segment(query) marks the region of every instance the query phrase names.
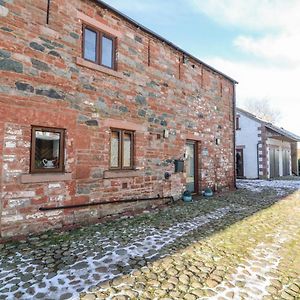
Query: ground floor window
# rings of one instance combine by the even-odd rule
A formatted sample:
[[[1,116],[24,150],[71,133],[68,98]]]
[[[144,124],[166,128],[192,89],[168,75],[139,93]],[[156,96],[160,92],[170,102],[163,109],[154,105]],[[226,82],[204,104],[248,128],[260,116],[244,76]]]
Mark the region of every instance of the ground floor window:
[[[44,127],[32,126],[31,151],[31,161],[30,165],[31,173],[54,172],[64,172],[64,149],[65,131],[64,129],[50,128]]]
[[[133,155],[134,145],[133,147],[134,132],[132,131],[117,129],[111,129],[111,136],[110,159],[110,169],[133,169]]]

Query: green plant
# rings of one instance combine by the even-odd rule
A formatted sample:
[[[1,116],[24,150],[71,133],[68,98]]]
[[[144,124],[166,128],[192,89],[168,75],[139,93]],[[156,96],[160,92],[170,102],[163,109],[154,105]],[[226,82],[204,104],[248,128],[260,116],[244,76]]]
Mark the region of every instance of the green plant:
[[[183,196],[191,196],[192,195],[190,191],[186,190],[183,192]]]

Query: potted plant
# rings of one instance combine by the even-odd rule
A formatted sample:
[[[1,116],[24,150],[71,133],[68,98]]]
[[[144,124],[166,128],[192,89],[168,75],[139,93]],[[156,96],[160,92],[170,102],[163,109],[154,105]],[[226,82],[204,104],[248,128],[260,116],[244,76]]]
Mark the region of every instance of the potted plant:
[[[207,187],[204,191],[204,196],[207,197],[212,197],[213,196],[213,192],[211,188]]]
[[[192,200],[192,195],[190,191],[186,190],[183,192],[183,201],[186,202],[191,202]]]

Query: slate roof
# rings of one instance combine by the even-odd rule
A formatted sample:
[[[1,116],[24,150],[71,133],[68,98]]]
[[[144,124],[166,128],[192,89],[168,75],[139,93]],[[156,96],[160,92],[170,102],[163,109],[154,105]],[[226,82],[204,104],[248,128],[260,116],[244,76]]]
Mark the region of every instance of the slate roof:
[[[274,131],[275,132],[290,139],[295,142],[300,142],[300,136],[297,135],[288,131],[281,127],[276,126],[273,124],[269,122],[267,122],[263,120],[251,113],[247,111],[240,108],[236,108],[236,112],[239,113],[241,113],[254,120],[260,123],[267,128]]]

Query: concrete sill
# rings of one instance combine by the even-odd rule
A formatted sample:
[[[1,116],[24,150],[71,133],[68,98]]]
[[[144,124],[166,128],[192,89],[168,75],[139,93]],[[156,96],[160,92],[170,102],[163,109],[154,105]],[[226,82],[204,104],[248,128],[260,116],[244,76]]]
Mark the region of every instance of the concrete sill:
[[[67,181],[72,179],[72,174],[70,173],[60,173],[58,174],[22,174],[21,177],[21,183],[37,183],[52,182],[63,181]]]
[[[121,178],[134,177],[138,177],[143,175],[143,172],[139,170],[106,170],[105,172],[104,170],[103,178],[106,179]]]
[[[114,70],[107,68],[104,67],[94,63],[86,60],[80,57],[77,57],[76,60],[76,64],[80,66],[88,68],[96,71],[100,71],[101,72],[109,75],[112,76],[123,79],[123,75],[120,73]]]

